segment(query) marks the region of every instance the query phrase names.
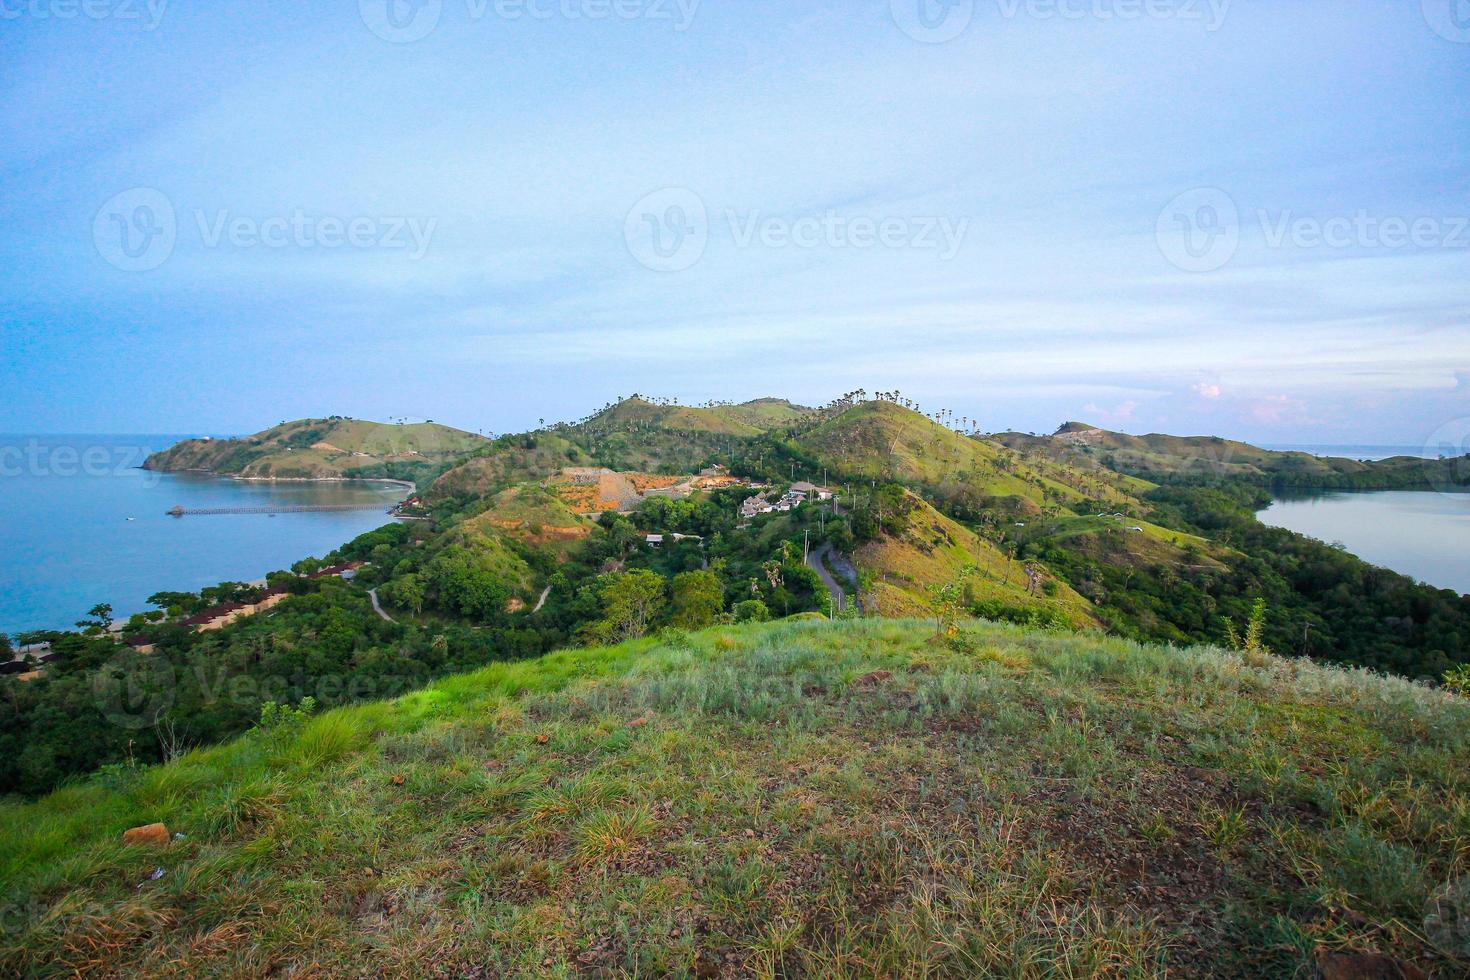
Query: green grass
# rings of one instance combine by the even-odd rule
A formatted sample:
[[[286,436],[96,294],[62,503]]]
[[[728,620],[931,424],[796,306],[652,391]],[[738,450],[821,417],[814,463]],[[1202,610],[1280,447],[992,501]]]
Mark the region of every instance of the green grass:
[[[1470,702],[1404,682],[1269,658],[1254,666],[1222,651],[1150,648],[1112,640],[969,623],[967,653],[931,641],[932,623],[867,620],[730,627],[601,649],[568,651],[446,679],[400,700],[331,711],[289,732],[255,734],[151,770],[109,775],[29,804],[1,807],[0,880],[7,908],[0,972],[9,975],[500,975],[1012,976],[1311,975],[1317,948],[1387,951],[1437,976],[1460,976],[1468,966],[1426,939],[1425,908],[1435,890],[1470,871]],[[123,829],[159,819],[186,836],[161,852],[120,846]]]

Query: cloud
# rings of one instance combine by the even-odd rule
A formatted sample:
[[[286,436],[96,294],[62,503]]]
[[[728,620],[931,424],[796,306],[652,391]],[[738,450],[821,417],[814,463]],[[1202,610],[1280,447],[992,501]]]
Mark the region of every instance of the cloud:
[[[1099,421],[1115,424],[1134,420],[1137,411],[1141,403],[1135,400],[1127,400],[1110,409],[1101,407],[1095,403],[1090,403],[1084,406],[1084,411]]]
[[[1303,402],[1285,395],[1270,395],[1256,399],[1249,404],[1250,414],[1258,421],[1272,424],[1287,422],[1308,421],[1307,407]]]
[[[1202,398],[1212,400],[1220,398],[1222,394],[1222,390],[1221,386],[1217,384],[1201,382],[1193,385],[1191,390],[1196,394]]]

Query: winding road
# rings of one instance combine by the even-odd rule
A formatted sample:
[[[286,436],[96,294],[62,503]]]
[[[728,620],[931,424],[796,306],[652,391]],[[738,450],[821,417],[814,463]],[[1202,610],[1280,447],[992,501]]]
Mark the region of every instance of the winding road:
[[[841,567],[848,564],[844,558],[836,553],[829,541],[821,545],[807,555],[806,563],[820,578],[831,594],[837,611],[846,609],[848,595],[844,587],[830,572],[826,566],[825,560],[828,555],[834,556],[834,565]],[[863,611],[861,599],[854,595],[853,600],[859,612]]]
[[[384,620],[391,623],[395,622],[384,610],[381,606],[378,597],[376,588],[372,588],[366,591],[371,601],[372,607],[377,614]]]

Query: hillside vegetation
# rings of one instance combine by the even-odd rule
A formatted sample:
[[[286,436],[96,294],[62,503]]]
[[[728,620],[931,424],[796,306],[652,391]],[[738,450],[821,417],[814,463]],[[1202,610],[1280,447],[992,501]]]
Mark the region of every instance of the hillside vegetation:
[[[0,967],[6,975],[702,976],[1307,976],[1347,955],[1380,954],[1379,967],[1455,978],[1470,968],[1464,930],[1470,857],[1470,703],[1405,682],[1289,661],[969,623],[954,643],[934,642],[932,622],[806,622],[719,628],[487,667],[398,699],[308,716],[274,715],[248,736],[150,769],[118,768],[29,804],[1,807],[0,880],[7,909]],[[161,820],[174,838],[164,846],[123,846],[123,830]]]
[[[1090,612],[1090,604],[1067,584],[1043,572],[1044,588],[1032,592],[1026,572],[1027,564],[1005,554],[995,545],[937,511],[921,499],[909,494],[900,530],[892,527],[856,550],[854,560],[869,577],[870,612],[896,617],[932,614],[934,590],[958,580],[967,568],[973,571],[965,580],[966,606],[989,609],[992,615],[1003,614],[1041,624],[1063,624],[1080,629],[1099,625]]]
[[[799,436],[795,444],[842,474],[921,486],[956,506],[975,510],[993,499],[1028,501],[1037,507],[1077,502],[1088,498],[1136,503],[1132,497],[1120,491],[1115,480],[1106,477],[1058,478],[1069,475],[1028,463],[1004,447],[985,440],[968,437],[936,423],[921,414],[891,402],[875,401],[861,403]]]
[[[161,471],[195,471],[248,478],[303,479],[334,479],[364,477],[413,479],[426,470],[469,455],[487,443],[482,437],[434,423],[395,425],[335,417],[288,422],[240,439],[189,439],[147,458],[143,468]]]

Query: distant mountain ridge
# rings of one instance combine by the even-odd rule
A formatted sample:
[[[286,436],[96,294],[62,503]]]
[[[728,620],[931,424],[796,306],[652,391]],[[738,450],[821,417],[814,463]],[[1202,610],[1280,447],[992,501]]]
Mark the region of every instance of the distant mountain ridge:
[[[1470,468],[1464,457],[1438,460],[1405,455],[1374,461],[1316,455],[1300,451],[1273,450],[1216,436],[1130,435],[1078,422],[1068,422],[1048,437],[1008,431],[993,437],[1000,443],[1019,452],[1043,455],[1068,466],[1086,470],[1103,468],[1160,484],[1232,479],[1268,486],[1338,489],[1394,489],[1470,487]]]

